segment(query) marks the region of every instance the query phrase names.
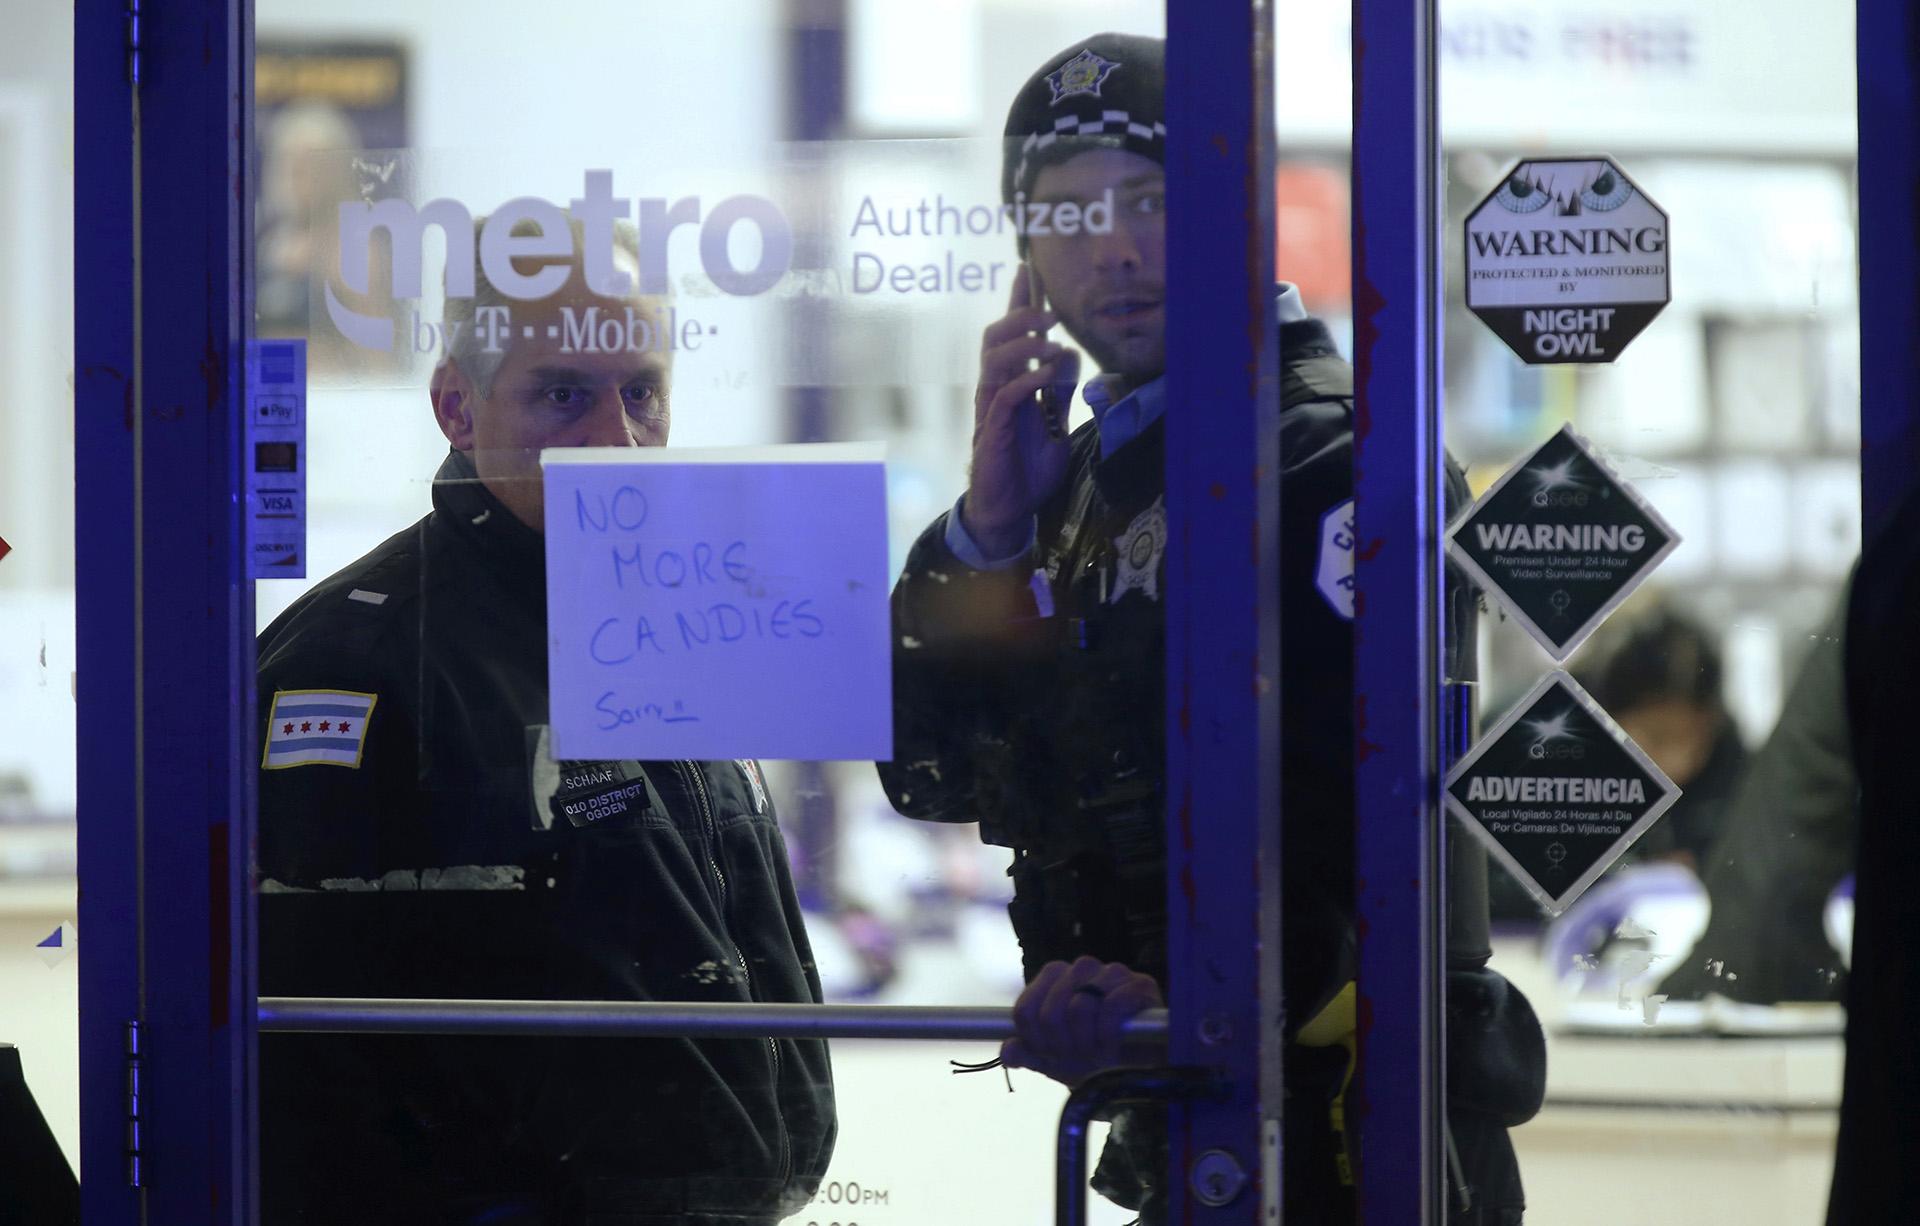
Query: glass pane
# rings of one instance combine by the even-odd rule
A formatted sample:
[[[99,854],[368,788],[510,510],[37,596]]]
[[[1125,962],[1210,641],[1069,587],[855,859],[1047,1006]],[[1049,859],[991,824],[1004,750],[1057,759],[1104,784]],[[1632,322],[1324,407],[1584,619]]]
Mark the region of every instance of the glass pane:
[[[1568,3],[1443,5],[1442,93],[1447,180],[1447,443],[1477,497],[1493,494],[1469,527],[1486,573],[1516,597],[1484,593],[1479,724],[1492,743],[1510,714],[1534,758],[1512,777],[1623,780],[1637,769],[1609,742],[1623,734],[1681,793],[1644,831],[1632,827],[1652,802],[1559,800],[1484,809],[1485,825],[1540,888],[1530,892],[1498,861],[1491,875],[1496,969],[1524,991],[1548,1029],[1546,1108],[1514,1134],[1531,1215],[1556,1222],[1809,1221],[1825,1204],[1840,1085],[1852,795],[1839,687],[1836,609],[1860,540],[1852,9],[1799,29],[1791,49],[1762,33],[1790,11],[1770,1],[1651,13]],[[1533,695],[1564,652],[1564,667],[1604,714],[1582,740],[1540,723]],[[1617,481],[1569,452],[1535,452],[1569,426]],[[1630,847],[1580,893],[1582,869],[1603,867],[1622,834]],[[1614,609],[1607,597],[1646,567],[1651,574]],[[1669,247],[1671,303],[1645,323],[1658,301]],[[1680,538],[1665,558],[1649,511]],[[1482,1085],[1454,1080],[1455,1116]]]
[[[0,1103],[10,1120],[29,1120],[36,1109],[51,1132],[10,1140],[9,1179],[24,1180],[25,1203],[40,1205],[60,1177],[59,1164],[77,1165],[79,1136],[75,858],[76,728],[73,682],[75,651],[73,356],[72,19],[66,6],[38,2],[7,6],[0,14],[0,269],[0,358],[13,385],[0,420]]]
[[[1352,449],[1330,448],[1347,470],[1333,478],[1322,465],[1301,461],[1327,442],[1325,405],[1299,381],[1312,320],[1323,326],[1333,348],[1333,385],[1349,387],[1354,356],[1351,21],[1350,5],[1275,5],[1275,278],[1282,293],[1282,596],[1312,590],[1304,605],[1282,600],[1281,619],[1282,925],[1289,968],[1284,978],[1289,1020],[1282,1059],[1288,1090],[1285,1104],[1287,1219],[1348,1221],[1358,1134],[1347,1130],[1356,1019],[1353,994],[1341,990],[1358,975],[1354,952],[1354,724],[1333,713],[1353,710]],[[1342,445],[1351,438],[1352,418],[1343,416],[1333,436]],[[1292,571],[1313,566],[1311,590]]]
[[[1020,256],[1001,201],[1004,109],[1044,54],[1098,28],[1158,30],[1155,5],[850,4],[840,21],[770,0],[699,8],[600,3],[487,19],[465,6],[270,3],[258,5],[258,338],[305,341],[304,446],[282,486],[305,504],[304,576],[260,582],[262,741],[259,856],[262,994],[1006,1005],[1022,986],[1021,950],[1008,924],[1010,850],[985,844],[963,810],[912,822],[865,754],[779,754],[764,745],[847,744],[857,726],[893,727],[893,692],[858,688],[860,645],[800,655],[870,612],[891,660],[884,596],[916,539],[965,489],[982,330],[1006,312]],[[318,1222],[371,1203],[462,1221],[572,1220],[590,1212],[845,1224],[1050,1221],[1059,1087],[1030,1073],[953,1072],[994,1052],[930,1044],[833,1043],[787,1041],[267,1037],[261,1039],[264,1220]],[[730,497],[673,464],[632,466],[602,501],[542,501],[540,448],[668,444],[663,459],[696,447],[739,482]],[[885,483],[827,485],[739,448],[883,441]],[[1113,749],[1072,726],[1032,742],[1030,766]],[[726,533],[773,505],[815,535]],[[817,592],[823,567],[869,562],[874,582]],[[660,749],[731,727],[747,729],[738,749]],[[593,531],[602,570],[553,571]],[[572,750],[608,733],[626,752]],[[1008,645],[989,640],[986,665],[1007,668]],[[842,555],[820,562],[823,523]],[[993,1171],[954,1192],[957,1170]]]

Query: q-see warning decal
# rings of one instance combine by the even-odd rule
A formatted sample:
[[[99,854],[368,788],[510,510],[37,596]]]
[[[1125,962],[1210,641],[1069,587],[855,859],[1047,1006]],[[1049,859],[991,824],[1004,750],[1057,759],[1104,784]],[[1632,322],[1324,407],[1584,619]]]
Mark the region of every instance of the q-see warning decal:
[[[1527,363],[1610,363],[1669,303],[1668,216],[1610,158],[1535,159],[1519,163],[1466,218],[1466,305]]]
[[[1507,471],[1448,531],[1448,555],[1490,593],[1556,661],[1564,661],[1681,542],[1674,529],[1567,426]]]
[[[1487,844],[1493,856],[1553,915],[1564,911],[1678,799],[1681,791],[1615,724],[1567,673],[1554,671],[1541,680],[1450,773],[1445,784],[1445,805]]]

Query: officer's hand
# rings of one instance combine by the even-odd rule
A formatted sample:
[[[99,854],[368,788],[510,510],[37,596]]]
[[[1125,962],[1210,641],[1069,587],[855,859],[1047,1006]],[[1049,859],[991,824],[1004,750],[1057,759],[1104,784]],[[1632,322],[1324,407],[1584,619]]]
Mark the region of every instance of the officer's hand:
[[[1030,519],[1062,481],[1070,452],[1066,439],[1051,437],[1037,397],[1041,387],[1076,383],[1078,355],[1045,336],[1056,319],[1050,311],[1028,305],[1031,281],[1027,265],[1023,262],[1014,276],[1008,313],[983,331],[980,380],[976,390],[970,486],[963,505],[963,528],[989,557],[1008,557],[1026,541]]]
[[[1025,989],[1013,1008],[1017,1037],[1002,1044],[1001,1057],[1007,1068],[1031,1068],[1071,1087],[1101,1069],[1140,1063],[1121,1048],[1123,1023],[1144,1010],[1163,1004],[1157,981],[1118,963],[1105,963],[1085,955],[1073,963],[1049,962]]]

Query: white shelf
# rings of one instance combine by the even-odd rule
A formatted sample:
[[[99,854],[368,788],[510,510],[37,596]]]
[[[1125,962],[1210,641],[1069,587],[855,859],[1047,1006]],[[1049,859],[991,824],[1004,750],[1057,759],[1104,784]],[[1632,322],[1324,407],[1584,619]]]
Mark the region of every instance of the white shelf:
[[[18,918],[36,916],[50,917],[56,920],[73,919],[77,908],[77,886],[72,878],[0,879],[0,918]]]

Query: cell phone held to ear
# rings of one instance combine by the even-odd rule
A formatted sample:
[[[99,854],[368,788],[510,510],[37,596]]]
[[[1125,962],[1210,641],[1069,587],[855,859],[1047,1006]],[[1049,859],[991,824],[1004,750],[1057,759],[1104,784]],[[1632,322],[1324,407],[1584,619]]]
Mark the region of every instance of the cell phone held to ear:
[[[1067,438],[1066,423],[1071,402],[1078,385],[1079,357],[1077,352],[1069,350],[1060,357],[1055,379],[1041,388],[1038,394],[1038,403],[1049,438],[1057,440]],[[1029,305],[1037,309],[1046,309],[1046,296],[1043,282],[1037,268],[1030,263],[1026,265],[1029,291]]]

